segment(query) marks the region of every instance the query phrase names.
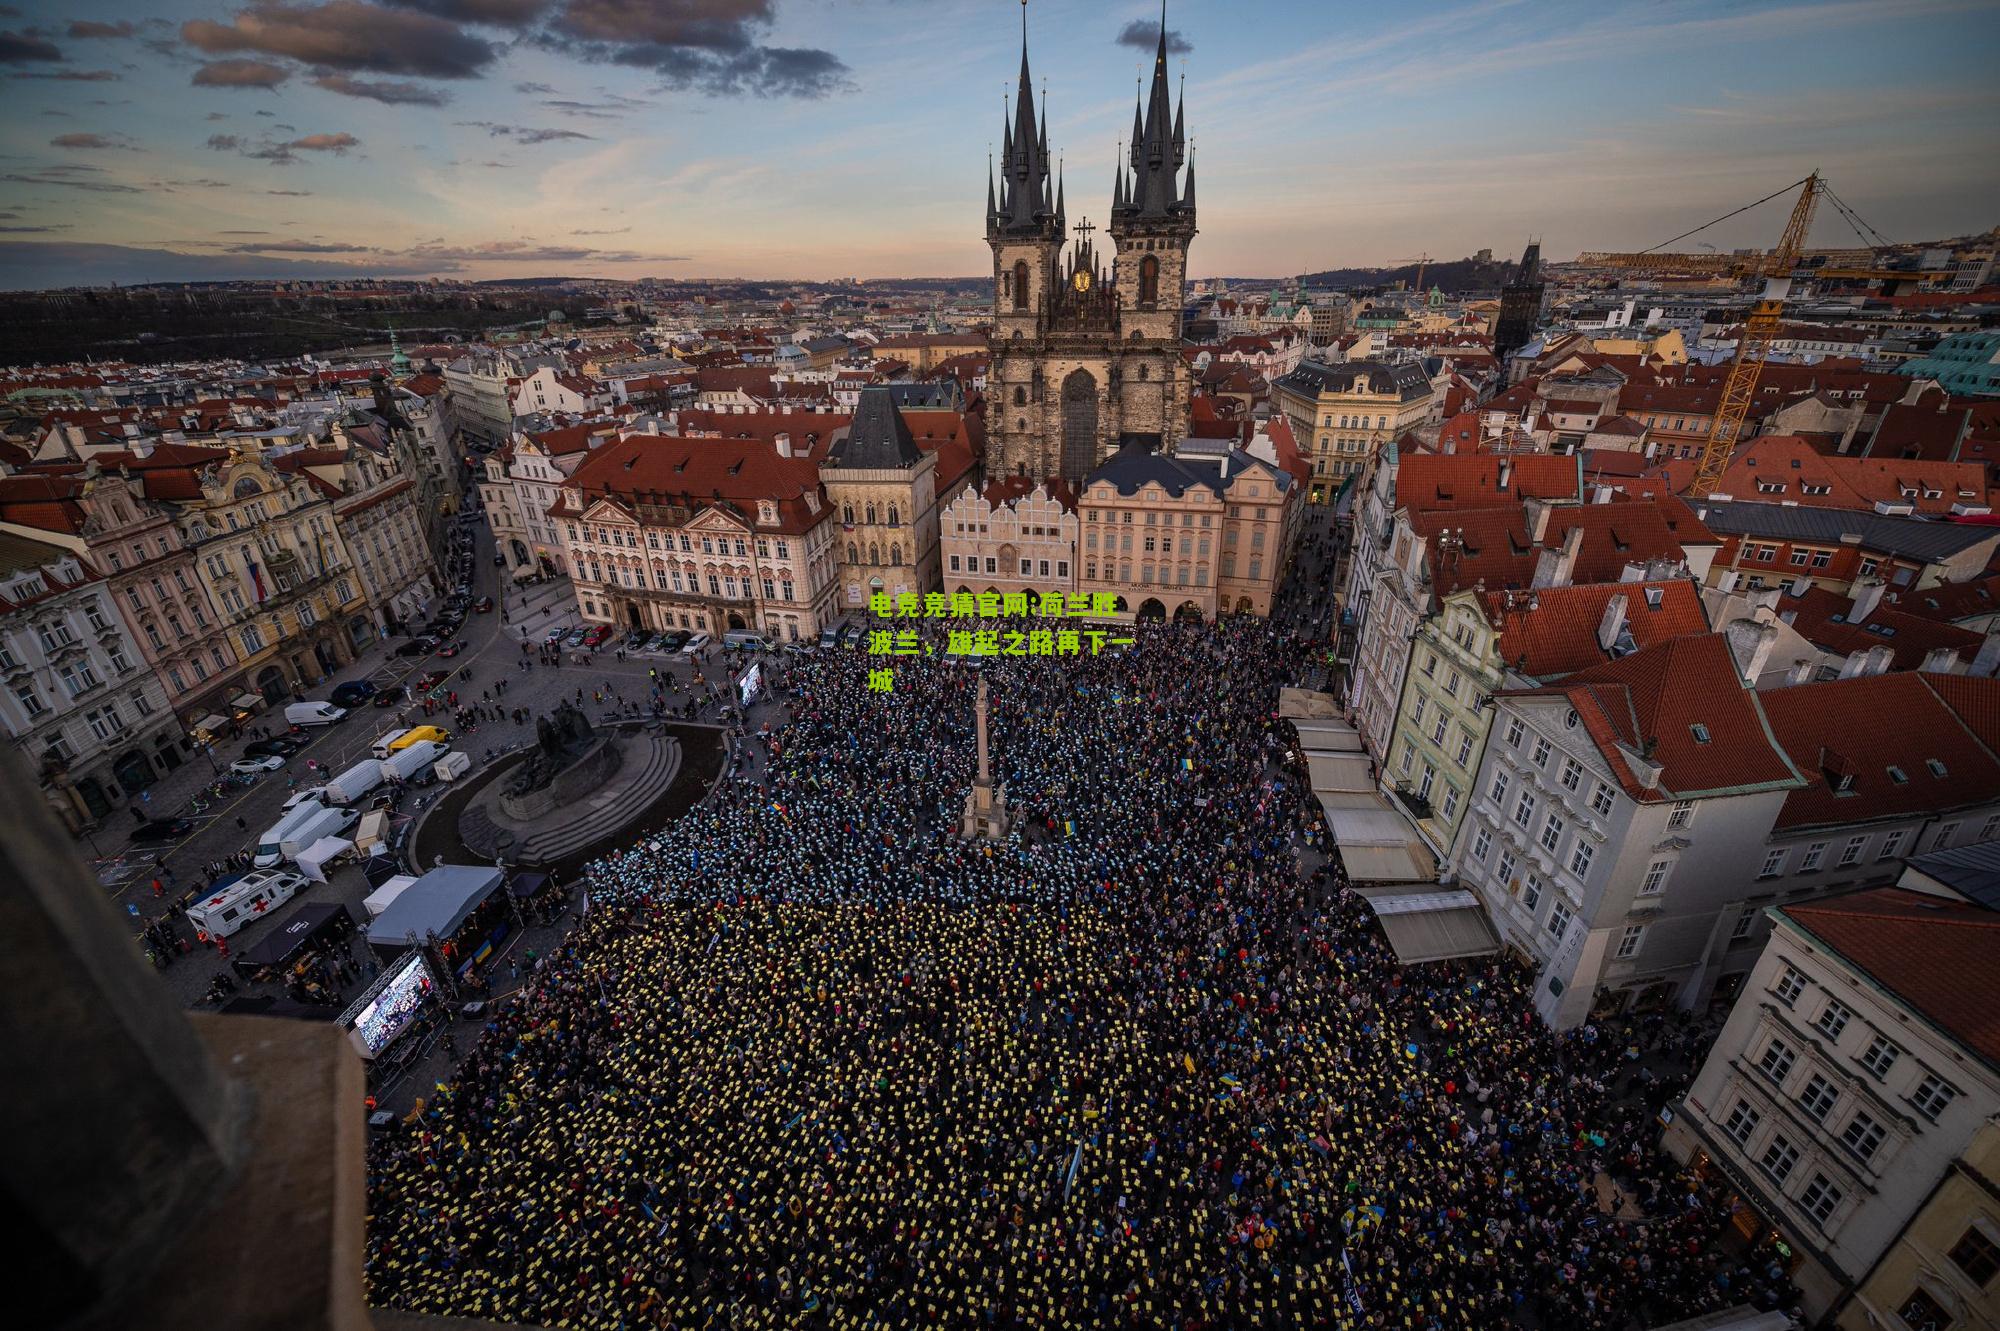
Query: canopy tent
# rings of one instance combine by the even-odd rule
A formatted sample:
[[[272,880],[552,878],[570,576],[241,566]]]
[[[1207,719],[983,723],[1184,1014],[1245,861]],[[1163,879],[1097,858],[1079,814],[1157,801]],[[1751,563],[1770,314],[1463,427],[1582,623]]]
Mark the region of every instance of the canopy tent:
[[[532,897],[546,885],[549,880],[548,874],[528,872],[516,874],[512,880],[510,890],[515,897],[524,899]]]
[[[1500,946],[1477,896],[1464,889],[1401,891],[1393,888],[1359,889],[1374,910],[1399,961],[1407,965],[1471,956],[1490,955]]]
[[[368,918],[372,921],[379,918],[397,898],[418,881],[416,877],[405,874],[398,874],[387,879],[375,888],[361,903]]]
[[[327,881],[326,864],[352,849],[354,844],[345,838],[330,836],[318,839],[308,848],[297,856],[295,863],[298,871],[313,881],[323,883]]]
[[[378,888],[400,876],[404,876],[403,867],[394,855],[375,855],[363,860],[362,865],[363,873],[371,888]]]
[[[394,947],[406,946],[411,936],[421,940],[433,935],[448,939],[483,901],[503,884],[505,876],[498,868],[472,866],[444,865],[429,871],[403,891],[369,927],[368,940],[371,945]]]
[[[267,966],[284,966],[320,938],[353,922],[345,906],[337,903],[308,903],[297,909],[255,945],[235,957],[234,964],[239,972],[247,974]]]

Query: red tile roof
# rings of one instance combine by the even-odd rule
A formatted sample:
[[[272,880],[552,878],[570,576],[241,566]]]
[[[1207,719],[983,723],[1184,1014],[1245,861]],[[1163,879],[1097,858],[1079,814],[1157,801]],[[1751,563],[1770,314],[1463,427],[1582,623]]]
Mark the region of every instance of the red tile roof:
[[[1788,796],[1777,826],[1791,828],[1854,823],[1877,818],[1906,817],[2000,800],[2000,760],[1976,737],[1933,683],[1937,680],[1961,678],[1920,673],[1892,673],[1771,690],[1758,696],[1772,731],[1809,784]],[[1975,681],[2000,691],[2000,683]]]
[[[1489,620],[1499,627],[1498,650],[1507,668],[1540,681],[1556,678],[1616,659],[1600,645],[1598,634],[1609,602],[1615,597],[1626,601],[1625,619],[1633,648],[1640,650],[1677,637],[1708,632],[1709,625],[1699,596],[1690,580],[1677,579],[1652,582],[1614,583],[1548,588],[1529,593],[1489,592],[1482,598]],[[1649,590],[1658,594],[1657,605],[1648,597]]]
[[[1908,615],[1940,622],[1953,622],[2000,612],[2000,573],[1961,583],[1940,584],[1914,591],[1891,591],[1884,599]]]
[[[1982,635],[1936,620],[1917,617],[1890,605],[1884,598],[1861,624],[1852,622],[1854,599],[1815,585],[1799,597],[1781,592],[1776,611],[1796,632],[1823,650],[1845,655],[1883,645],[1892,651],[1892,670],[1905,671],[1918,669],[1932,650],[1942,647],[1954,649],[1961,661],[1969,664],[1976,655],[1983,640]]]
[[[699,510],[723,505],[753,521],[758,500],[776,500],[781,520],[775,530],[796,534],[809,529],[832,514],[821,491],[817,463],[805,457],[782,458],[765,442],[632,434],[597,448],[563,485],[552,514],[570,517],[584,512],[607,493],[629,511],[640,504],[683,505]],[[819,512],[811,512],[803,497],[809,492],[819,497]]]
[[[1800,777],[1767,732],[1753,695],[1746,690],[1723,637],[1701,633],[1670,640],[1536,689],[1504,691],[1497,696],[1565,697],[1630,797],[1645,803],[1699,796],[1797,787]],[[1619,745],[1650,754],[1663,770],[1656,789],[1645,789],[1627,762]]]
[[[1415,513],[1485,507],[1507,500],[1531,498],[1577,500],[1580,496],[1577,458],[1540,454],[1504,458],[1488,455],[1458,453],[1403,455],[1395,472],[1395,498],[1397,506]]]
[[[1779,907],[1782,914],[1898,998],[1918,1014],[1993,1066],[2000,1067],[2000,968],[1993,961],[2000,953],[2000,913],[1899,888],[1883,887],[1823,900]]]

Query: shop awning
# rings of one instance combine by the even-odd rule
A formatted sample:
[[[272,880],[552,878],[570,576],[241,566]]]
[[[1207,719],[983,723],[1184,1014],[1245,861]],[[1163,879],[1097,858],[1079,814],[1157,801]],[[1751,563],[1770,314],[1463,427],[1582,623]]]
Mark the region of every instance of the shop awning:
[[[1475,894],[1463,889],[1401,891],[1392,888],[1364,889],[1359,890],[1375,912],[1400,963],[1408,965],[1471,956],[1490,955],[1498,950],[1498,941]]]
[[[511,575],[516,582],[524,581],[536,575],[537,569],[531,565],[523,565],[516,568]]]
[[[1375,882],[1403,883],[1436,881],[1436,861],[1403,818],[1379,795],[1324,793],[1315,790],[1350,881],[1357,884]]]
[[[1340,753],[1314,752],[1307,755],[1311,787],[1315,792],[1338,793],[1356,793],[1373,792],[1375,788],[1371,760],[1363,753]]]
[[[229,724],[227,719],[217,714],[209,713],[193,723],[192,731],[215,735],[221,734]]]
[[[1345,720],[1334,718],[1300,719],[1293,720],[1302,751],[1309,754],[1317,752],[1366,752],[1357,730]]]
[[[255,711],[262,708],[265,704],[265,700],[260,694],[245,692],[234,696],[230,700],[230,706],[238,710]]]
[[[1324,692],[1281,686],[1278,713],[1281,718],[1295,720],[1307,718],[1337,718],[1340,714],[1339,705],[1332,695]]]

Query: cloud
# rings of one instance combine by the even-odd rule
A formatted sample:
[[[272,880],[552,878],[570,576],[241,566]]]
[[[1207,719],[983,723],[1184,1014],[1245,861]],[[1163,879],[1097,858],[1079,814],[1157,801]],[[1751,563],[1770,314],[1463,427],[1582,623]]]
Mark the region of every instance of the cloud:
[[[517,82],[514,86],[514,92],[525,95],[546,95],[556,91],[551,85],[535,82]]]
[[[290,70],[271,62],[248,59],[226,59],[202,64],[195,72],[191,81],[194,86],[272,89],[289,80]]]
[[[31,29],[24,32],[0,31],[0,63],[59,62],[64,58],[58,48],[39,34],[38,30]]]
[[[586,59],[652,70],[668,87],[689,89],[717,96],[744,95],[817,98],[852,89],[849,67],[831,52],[815,49],[760,46],[752,33],[771,26],[776,0],[684,0],[668,5],[639,0],[568,0],[541,38],[542,43]]]
[[[312,134],[288,141],[269,139],[254,141],[232,134],[217,134],[209,137],[205,146],[216,151],[236,153],[247,158],[278,164],[290,164],[298,161],[297,152],[329,152],[343,156],[349,149],[359,146],[361,140],[346,132]]]
[[[216,233],[222,235],[262,235],[271,234],[267,231],[258,229],[224,229]]]
[[[101,134],[85,132],[73,132],[56,136],[49,141],[50,146],[68,150],[106,150],[127,148],[128,145]]]
[[[1157,50],[1162,25],[1156,20],[1140,19],[1129,22],[1114,39],[1115,44],[1131,47],[1153,55]],[[1179,30],[1167,29],[1167,50],[1173,54],[1191,53],[1193,46]]]
[[[209,122],[229,120],[227,113],[215,112],[210,112],[204,119]]]
[[[572,231],[568,234],[574,236],[589,236],[623,234],[633,229],[629,226],[619,228],[596,230],[581,229]]]
[[[206,145],[210,150],[232,152],[237,151],[242,147],[244,142],[240,136],[229,134],[217,134],[209,136]]]
[[[564,114],[593,119],[613,119],[624,114],[626,108],[610,103],[597,103],[558,99],[544,100],[541,104]]]
[[[419,10],[445,19],[506,27],[524,27],[536,20],[551,7],[553,0],[385,0],[389,4],[402,8]]]
[[[18,71],[10,73],[9,78],[20,80],[44,80],[88,82],[119,81],[122,76],[112,70]]]
[[[477,75],[500,54],[493,44],[465,32],[452,22],[429,13],[383,7],[363,0],[329,0],[322,4],[287,5],[279,0],[256,0],[226,24],[196,19],[183,24],[180,33],[186,43],[210,54],[248,52],[291,59],[336,70],[444,78],[468,78]]]
[[[292,197],[311,197],[314,192],[306,190],[276,189],[267,189],[264,193],[271,196]]]
[[[560,140],[591,140],[595,136],[572,130],[515,126],[486,121],[460,121],[454,123],[460,126],[485,129],[491,136],[511,139],[522,144],[536,144]]]
[[[349,149],[359,145],[360,140],[348,132],[311,134],[284,144],[286,148],[308,151],[343,154]]]
[[[228,253],[354,253],[371,252],[372,247],[341,243],[325,243],[295,240],[278,240],[267,242],[245,242],[227,246]]]
[[[368,99],[391,105],[408,105],[443,106],[450,100],[448,94],[413,83],[384,81],[365,81],[346,74],[330,73],[313,79],[313,85],[324,90],[351,97]]]
[[[520,263],[566,263],[584,261],[621,263],[634,262],[686,262],[687,256],[645,254],[628,251],[608,251],[579,246],[548,245],[509,240],[484,242],[468,245],[427,244],[399,252],[404,258],[456,265],[471,262],[502,260]]]
[[[129,21],[109,22],[85,21],[71,21],[65,34],[72,39],[103,39],[132,37],[136,31],[136,25]]]
[[[66,223],[43,225],[0,225],[0,233],[48,233],[71,228],[72,224]]]
[[[142,190],[134,186],[111,182],[68,178],[60,168],[46,168],[38,172],[26,173],[19,172],[0,174],[0,182],[22,184],[59,186],[100,193],[123,193],[140,194]]]

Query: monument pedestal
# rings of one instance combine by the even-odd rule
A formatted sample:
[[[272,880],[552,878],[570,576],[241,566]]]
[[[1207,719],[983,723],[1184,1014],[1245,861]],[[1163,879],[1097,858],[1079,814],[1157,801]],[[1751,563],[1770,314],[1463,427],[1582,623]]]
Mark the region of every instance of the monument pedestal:
[[[989,689],[986,678],[982,674],[977,687],[975,713],[977,748],[976,777],[968,796],[962,823],[962,835],[968,838],[1001,839],[1005,837],[1009,820],[1006,807],[1004,785],[996,789],[991,779],[987,741]]]

